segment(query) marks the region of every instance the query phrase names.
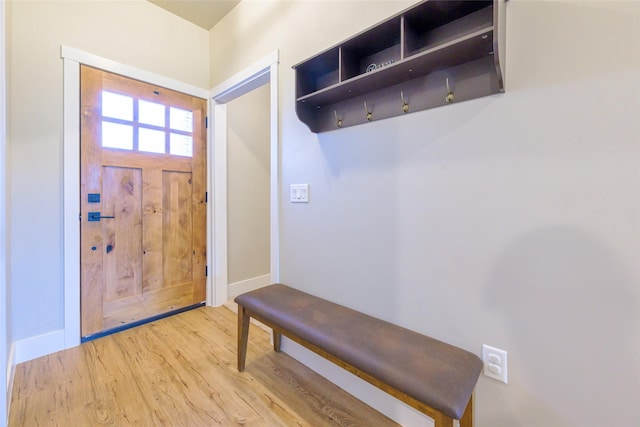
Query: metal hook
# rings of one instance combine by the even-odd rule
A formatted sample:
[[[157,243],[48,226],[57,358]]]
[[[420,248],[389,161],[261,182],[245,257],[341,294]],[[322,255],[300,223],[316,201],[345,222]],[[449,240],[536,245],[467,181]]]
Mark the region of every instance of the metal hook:
[[[372,114],[369,110],[367,106],[366,101],[364,101],[364,108],[366,113],[366,117],[367,121],[371,121],[372,119]]]
[[[406,113],[409,111],[409,105],[406,101],[404,97],[403,91],[401,91],[401,99],[403,104],[402,106],[402,110],[405,114]]]
[[[446,78],[447,94],[446,98],[445,96],[445,100],[448,104],[449,103],[453,102],[454,98],[454,95],[450,88],[449,83],[449,78]]]
[[[338,118],[337,112],[338,111],[334,110],[336,121],[336,127],[341,128],[342,126],[342,120]]]

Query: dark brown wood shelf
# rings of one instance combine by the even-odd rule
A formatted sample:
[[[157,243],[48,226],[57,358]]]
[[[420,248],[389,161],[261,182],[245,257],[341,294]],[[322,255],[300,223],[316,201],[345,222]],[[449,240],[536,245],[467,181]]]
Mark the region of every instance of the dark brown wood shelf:
[[[339,57],[340,51],[337,47],[317,56],[303,64],[299,66],[299,71],[306,78],[297,80],[298,85],[297,90],[299,94],[312,94],[332,86],[340,82],[339,73]]]
[[[399,14],[293,67],[296,72],[296,110],[299,117],[312,131],[317,133],[438,106],[447,102],[423,102],[415,103],[405,100],[425,96],[436,96],[444,99],[449,92],[453,92],[453,102],[504,92],[504,0],[461,1],[429,0],[421,2]],[[367,116],[362,102],[375,107],[379,114],[371,110],[372,118]],[[410,106],[403,109],[384,104],[393,103],[396,107],[402,97]],[[440,74],[440,83],[434,84],[433,79]],[[467,94],[457,92],[468,88]]]

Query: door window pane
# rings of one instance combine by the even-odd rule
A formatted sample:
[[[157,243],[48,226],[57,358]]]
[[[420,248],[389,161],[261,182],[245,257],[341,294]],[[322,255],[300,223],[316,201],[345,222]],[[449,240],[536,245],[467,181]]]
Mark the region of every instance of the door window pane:
[[[139,122],[145,124],[163,127],[165,126],[165,105],[157,103],[141,100],[139,100]]]
[[[140,151],[158,153],[165,153],[165,132],[151,129],[143,128],[139,128],[138,134],[139,138],[138,143],[138,150]]]
[[[193,115],[192,111],[189,111],[172,107],[170,109],[170,129],[177,130],[187,132],[193,132]]]
[[[107,117],[124,120],[131,121],[133,120],[133,98],[131,97],[118,94],[106,91],[102,91],[102,116]]]
[[[185,156],[192,157],[193,147],[193,141],[191,136],[184,135],[172,133],[170,135],[170,154],[173,155]]]
[[[133,127],[129,125],[118,124],[106,121],[102,121],[102,147],[133,150]]]

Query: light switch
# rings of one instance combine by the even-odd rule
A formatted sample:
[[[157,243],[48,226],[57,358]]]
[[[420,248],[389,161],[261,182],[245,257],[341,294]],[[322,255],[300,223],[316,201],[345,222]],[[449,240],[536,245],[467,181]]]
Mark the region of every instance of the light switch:
[[[293,203],[309,203],[309,193],[308,184],[291,184],[290,191],[290,201]]]

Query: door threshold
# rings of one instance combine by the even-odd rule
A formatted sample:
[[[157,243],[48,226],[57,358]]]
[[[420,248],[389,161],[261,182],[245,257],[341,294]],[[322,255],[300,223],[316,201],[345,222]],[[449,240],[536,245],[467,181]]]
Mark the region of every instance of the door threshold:
[[[171,311],[140,320],[93,334],[81,338],[81,343],[87,342],[106,336],[142,325],[174,315],[197,308],[205,306],[205,302],[200,302],[202,303],[195,304]]]

